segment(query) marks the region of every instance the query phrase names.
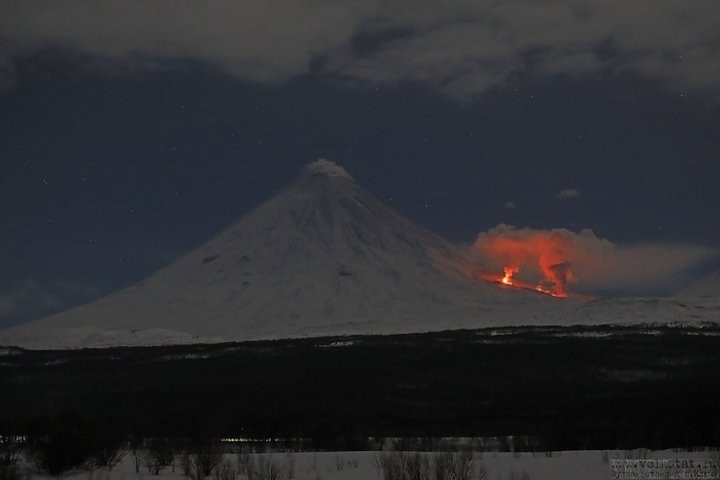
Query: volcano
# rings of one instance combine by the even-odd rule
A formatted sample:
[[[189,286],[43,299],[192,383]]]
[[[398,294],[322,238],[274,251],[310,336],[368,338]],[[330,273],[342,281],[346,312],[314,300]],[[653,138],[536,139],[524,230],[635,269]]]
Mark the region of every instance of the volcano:
[[[472,278],[471,272],[477,268],[463,250],[405,218],[359,187],[344,169],[329,161],[320,160],[307,165],[298,180],[289,188],[229,226],[224,232],[137,284],[93,302],[0,332],[0,344],[44,348],[213,342],[331,335],[400,333],[519,324],[543,323],[545,310],[558,308],[556,299],[505,289]]]

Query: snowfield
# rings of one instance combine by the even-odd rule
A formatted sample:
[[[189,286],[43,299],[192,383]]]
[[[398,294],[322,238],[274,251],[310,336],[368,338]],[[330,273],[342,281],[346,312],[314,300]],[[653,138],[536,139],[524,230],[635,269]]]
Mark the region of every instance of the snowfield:
[[[666,450],[658,451],[634,450],[630,451],[575,451],[528,453],[496,452],[475,452],[473,459],[472,474],[467,480],[481,480],[480,471],[485,470],[487,480],[607,480],[611,478],[611,460],[638,459],[692,459],[696,462],[717,462],[720,457],[719,451],[701,451],[693,452]],[[251,454],[256,464],[259,459],[269,460],[279,466],[278,480],[291,478],[299,480],[365,480],[384,479],[383,474],[377,467],[379,456],[385,452],[360,451],[356,452],[310,452]],[[87,470],[71,472],[61,476],[65,480],[149,480],[157,478],[163,480],[187,480],[177,458],[172,466],[164,468],[157,477],[150,473],[144,463],[141,452],[138,453],[139,473],[135,469],[135,457],[128,451],[121,463],[111,470],[97,469],[91,473]],[[227,464],[232,468],[237,468],[240,460],[238,454],[226,454],[220,465]],[[51,477],[36,473],[29,476],[33,480],[43,480]],[[427,457],[431,465],[436,453],[419,453],[423,457]],[[219,470],[209,478],[224,480]],[[238,480],[248,479],[246,474],[239,474]],[[265,479],[257,474],[255,480]],[[719,478],[717,475],[705,478]]]

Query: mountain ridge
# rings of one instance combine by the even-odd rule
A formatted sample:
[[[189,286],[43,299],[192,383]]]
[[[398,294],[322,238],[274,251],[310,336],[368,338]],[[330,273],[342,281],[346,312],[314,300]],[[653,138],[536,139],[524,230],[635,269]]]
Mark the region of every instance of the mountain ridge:
[[[506,287],[491,281],[499,274],[485,270],[468,249],[460,248],[399,214],[356,184],[347,170],[325,159],[310,163],[294,183],[226,227],[220,233],[139,282],[93,302],[0,332],[0,345],[15,345],[28,348],[69,348],[200,343],[328,336],[392,334],[495,327],[596,324],[636,324],[720,322],[716,277],[711,277],[694,290],[705,293],[663,298],[606,298],[585,303],[571,299],[559,299],[520,288]]]
[[[356,184],[346,170],[329,161],[321,160],[309,164],[294,184],[240,218],[216,236],[140,282],[88,304],[0,332],[0,343],[46,346],[61,338],[63,346],[82,346],[99,342],[110,346],[115,336],[120,343],[186,343],[196,341],[243,340],[338,334],[393,333],[487,326],[492,323],[510,323],[523,307],[531,307],[528,313],[551,306],[554,301],[531,293],[510,292],[470,277],[478,267],[465,251],[398,214]]]

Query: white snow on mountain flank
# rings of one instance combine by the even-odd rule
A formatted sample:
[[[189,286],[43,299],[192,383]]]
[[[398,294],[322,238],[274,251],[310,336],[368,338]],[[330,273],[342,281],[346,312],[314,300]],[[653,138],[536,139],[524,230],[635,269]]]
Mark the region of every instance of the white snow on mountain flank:
[[[344,169],[325,159],[309,164],[295,184],[230,225],[226,230],[139,283],[90,303],[0,332],[0,345],[15,345],[33,348],[70,348],[95,346],[173,344],[334,335],[403,333],[501,326],[550,324],[720,321],[720,311],[703,300],[619,301],[606,300],[589,304],[509,289],[471,278],[470,272],[477,268],[463,250],[396,213],[357,185]]]

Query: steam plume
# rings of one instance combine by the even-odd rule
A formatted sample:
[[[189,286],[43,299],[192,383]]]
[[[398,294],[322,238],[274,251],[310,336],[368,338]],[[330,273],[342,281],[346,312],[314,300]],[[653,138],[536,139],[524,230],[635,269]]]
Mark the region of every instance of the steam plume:
[[[682,283],[689,268],[718,256],[717,250],[701,246],[682,244],[653,244],[619,245],[597,236],[592,230],[586,229],[578,233],[565,229],[541,229],[521,228],[503,224],[479,234],[472,248],[480,261],[499,272],[509,266],[516,276],[531,282],[538,282],[554,294],[563,295],[573,284],[585,291],[605,290],[631,293],[648,292]]]

